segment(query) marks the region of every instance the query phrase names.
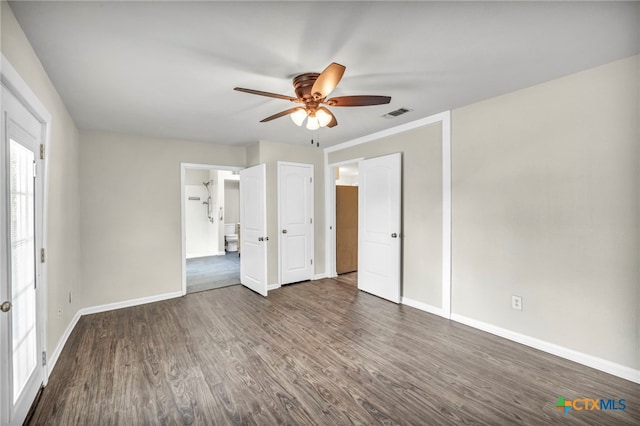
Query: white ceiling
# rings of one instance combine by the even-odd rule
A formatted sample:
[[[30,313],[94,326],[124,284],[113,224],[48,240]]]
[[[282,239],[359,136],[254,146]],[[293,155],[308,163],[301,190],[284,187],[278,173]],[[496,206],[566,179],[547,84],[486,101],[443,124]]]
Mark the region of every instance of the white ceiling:
[[[469,2],[258,2],[183,1],[175,2],[42,2],[11,2],[11,7],[79,128],[157,137],[243,145],[262,140],[304,144],[318,136],[325,147],[477,101],[533,85],[634,54],[640,53],[640,3],[618,2]],[[261,124],[261,119],[292,106],[291,102],[232,91],[238,86],[295,96],[290,79],[301,72],[320,72],[333,61],[346,65],[346,75],[331,96],[372,94],[392,96],[390,105],[355,108],[332,108],[340,125],[313,132],[295,126],[288,117]],[[402,106],[413,111],[391,120],[380,116]]]

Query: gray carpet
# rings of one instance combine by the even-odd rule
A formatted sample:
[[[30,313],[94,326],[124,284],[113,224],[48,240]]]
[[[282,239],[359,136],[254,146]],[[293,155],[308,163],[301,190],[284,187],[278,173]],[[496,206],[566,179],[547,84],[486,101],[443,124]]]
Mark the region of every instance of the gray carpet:
[[[187,293],[191,293],[223,287],[240,283],[240,258],[237,252],[233,252],[218,256],[212,256],[188,259],[186,261],[187,289]]]

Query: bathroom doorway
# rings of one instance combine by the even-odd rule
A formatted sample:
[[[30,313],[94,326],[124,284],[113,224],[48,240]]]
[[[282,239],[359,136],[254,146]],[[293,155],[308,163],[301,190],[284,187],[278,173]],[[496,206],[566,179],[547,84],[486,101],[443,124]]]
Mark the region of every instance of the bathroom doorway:
[[[334,170],[335,176],[335,262],[336,272],[338,275],[349,274],[355,278],[357,277],[358,257],[358,185],[359,177],[358,162],[336,166]]]
[[[239,223],[239,168],[183,163],[181,167],[182,181],[183,293],[191,293],[223,287],[240,283],[240,245],[238,241]]]

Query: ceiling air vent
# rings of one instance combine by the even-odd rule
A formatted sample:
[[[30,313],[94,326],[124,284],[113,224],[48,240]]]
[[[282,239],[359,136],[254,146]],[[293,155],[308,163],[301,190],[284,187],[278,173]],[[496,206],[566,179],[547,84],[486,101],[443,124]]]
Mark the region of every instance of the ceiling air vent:
[[[410,111],[412,110],[405,108],[399,108],[399,109],[389,112],[383,115],[382,117],[389,118],[394,118]]]

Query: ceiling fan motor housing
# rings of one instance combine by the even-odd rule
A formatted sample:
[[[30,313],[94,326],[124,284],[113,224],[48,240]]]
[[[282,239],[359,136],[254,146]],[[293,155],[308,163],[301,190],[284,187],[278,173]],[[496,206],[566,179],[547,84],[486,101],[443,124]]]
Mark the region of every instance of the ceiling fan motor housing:
[[[293,78],[293,84],[297,97],[306,101],[314,99],[313,94],[310,92],[315,82],[320,75],[319,73],[304,73]]]

